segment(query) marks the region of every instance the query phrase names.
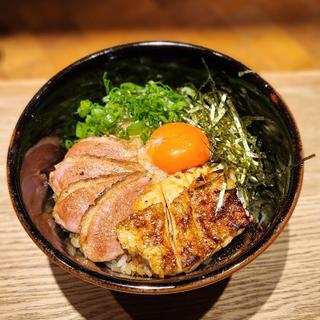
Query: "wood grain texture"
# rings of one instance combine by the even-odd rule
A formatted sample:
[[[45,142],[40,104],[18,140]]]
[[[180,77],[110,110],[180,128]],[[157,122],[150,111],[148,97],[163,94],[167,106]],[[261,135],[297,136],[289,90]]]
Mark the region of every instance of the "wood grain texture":
[[[23,1],[19,0],[0,1],[0,79],[11,79],[49,77],[73,61],[100,49],[123,43],[146,40],[163,39],[189,42],[209,47],[231,55],[257,71],[265,70],[272,71],[320,68],[320,0],[314,0],[239,0],[233,1],[217,0],[213,1],[209,0],[142,0],[138,1],[124,0],[71,0],[67,1],[55,0],[40,1],[36,0]]]
[[[292,110],[301,129],[306,154],[316,152],[319,156],[306,163],[304,184],[299,202],[290,222],[277,240],[272,244],[270,248],[249,265],[235,274],[231,278],[214,285],[194,291],[181,294],[161,297],[151,297],[135,296],[113,292],[87,284],[73,277],[49,262],[46,257],[27,236],[15,215],[6,191],[5,164],[6,150],[11,133],[18,116],[32,95],[44,81],[0,81],[0,128],[1,140],[0,157],[1,161],[0,230],[0,251],[2,255],[0,262],[0,319],[165,319],[204,319],[227,320],[239,319],[298,320],[311,320],[320,319],[320,221],[319,217],[320,205],[320,128],[319,124],[320,78],[320,71],[312,72],[268,73],[263,75],[283,96]]]

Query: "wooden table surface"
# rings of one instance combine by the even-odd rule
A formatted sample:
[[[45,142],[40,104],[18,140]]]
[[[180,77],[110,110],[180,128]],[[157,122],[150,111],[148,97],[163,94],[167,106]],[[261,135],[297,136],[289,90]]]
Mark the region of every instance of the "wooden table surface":
[[[318,153],[318,157],[306,162],[304,183],[301,196],[291,220],[277,240],[272,244],[270,248],[249,265],[229,278],[215,285],[194,291],[176,295],[157,297],[134,296],[110,291],[85,283],[75,278],[51,263],[26,234],[15,215],[6,191],[5,164],[6,150],[11,132],[18,116],[27,102],[43,82],[39,80],[27,81],[0,81],[0,131],[1,137],[0,160],[1,171],[0,222],[0,251],[2,256],[0,260],[0,319],[172,319],[213,319],[217,320],[246,319],[268,319],[305,320],[320,319],[320,181],[320,151],[319,144],[320,118],[319,114],[320,100],[320,71],[308,72],[268,73],[263,75],[277,88],[291,108],[301,129],[306,154]]]

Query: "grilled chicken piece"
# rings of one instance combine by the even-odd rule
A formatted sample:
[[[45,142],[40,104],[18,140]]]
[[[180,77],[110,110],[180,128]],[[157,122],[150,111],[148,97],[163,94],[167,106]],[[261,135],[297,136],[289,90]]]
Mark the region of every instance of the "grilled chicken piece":
[[[252,221],[252,217],[247,214],[236,194],[236,189],[228,190],[224,193],[221,207],[217,208],[221,195],[222,197],[221,184],[223,180],[223,172],[215,172],[203,177],[204,183],[197,181],[195,183],[191,189],[190,195],[194,220],[197,226],[199,236],[205,240],[207,251],[210,251],[210,256],[222,248],[228,245],[233,239],[235,237],[244,231],[245,227]]]
[[[172,234],[177,260],[179,264],[181,272],[189,272],[196,268],[202,261],[203,257],[206,257],[209,253],[206,248],[201,237],[199,237],[197,227],[193,219],[193,214],[189,196],[188,189],[184,189],[179,196],[168,205],[172,223]]]
[[[125,140],[110,136],[104,136],[102,137],[91,137],[84,139],[82,139],[75,144],[71,148],[66,155],[66,157],[76,157],[88,155],[90,156],[103,157],[118,160],[137,161],[138,152],[136,146],[131,142]]]
[[[151,180],[141,173],[136,173],[122,181],[117,183],[100,198],[96,205],[90,208],[83,217],[81,222],[80,243],[84,255],[89,259],[95,262],[100,262],[109,261],[114,259],[123,253],[123,251],[116,237],[116,225],[133,212],[135,204],[139,196],[143,193]]]
[[[216,170],[214,171],[197,169],[192,173],[181,174],[162,183],[162,188],[171,218],[172,226],[172,235],[178,262],[181,266],[182,272],[189,272],[193,270],[216,252],[230,243],[234,237],[243,232],[250,219],[236,195],[236,188],[225,192],[225,185],[232,185],[232,181],[225,181],[224,170]],[[183,190],[181,191],[182,185],[181,180],[185,180]],[[180,193],[176,198],[175,195],[180,191]],[[174,190],[173,185],[178,187]]]
[[[143,167],[139,164],[134,162],[114,160],[89,156],[82,156],[80,157],[68,157],[54,167],[56,170],[50,173],[49,183],[56,195],[60,195],[61,191],[67,188],[71,184],[78,181],[114,174],[125,173],[130,173],[139,171],[142,172],[144,171]]]
[[[136,204],[134,213],[117,225],[117,235],[123,249],[125,249],[131,254],[140,256],[149,262],[150,267],[157,276],[164,277],[164,275],[172,275],[178,273],[179,269],[171,242],[169,231],[169,224],[165,204],[160,185],[155,183],[148,191],[140,197]]]
[[[191,185],[201,177],[204,175],[208,174],[209,168],[205,166],[189,172],[183,173],[178,173],[169,177],[161,183],[161,186],[163,193],[170,215],[172,227],[172,236],[177,259],[181,272],[189,272],[196,268],[210,253],[206,247],[203,238],[198,236],[198,229],[193,217],[193,213],[190,195]]]
[[[70,185],[67,189],[63,190],[57,200],[53,209],[53,214],[55,221],[69,231],[76,233],[80,232],[80,224],[82,217],[89,207],[95,204],[96,200],[106,191],[112,187],[116,183],[125,179],[129,175],[125,174],[119,174],[115,175],[86,180],[81,180]]]
[[[171,176],[160,184],[163,196],[166,202],[169,226],[162,229],[158,237],[165,238],[165,229],[170,231],[168,243],[170,243],[176,258],[177,266],[176,273],[192,271],[216,252],[231,242],[233,238],[240,234],[251,220],[236,195],[235,189],[225,191],[225,185],[234,187],[233,183],[224,179],[224,172],[218,168],[203,167],[198,169],[184,173],[179,173]],[[140,255],[147,260],[153,272],[161,276],[173,274],[173,269],[167,274],[165,269],[160,269],[162,273],[156,267],[160,266],[165,263],[164,261],[154,264],[153,257],[162,257],[162,247],[155,246],[152,255],[145,255],[144,250],[149,247],[148,237],[143,237],[153,226],[161,223],[156,220],[163,216],[163,208],[157,204],[161,203],[162,196],[157,195],[158,201],[154,196],[152,214],[145,210],[145,212],[137,211],[117,226],[117,233],[119,241],[124,248],[128,249],[130,253]],[[143,196],[138,200],[143,202]]]

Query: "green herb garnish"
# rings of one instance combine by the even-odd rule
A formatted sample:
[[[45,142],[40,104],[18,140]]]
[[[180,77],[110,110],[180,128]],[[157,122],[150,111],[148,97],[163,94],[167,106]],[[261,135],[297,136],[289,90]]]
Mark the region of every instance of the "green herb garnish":
[[[110,82],[104,74],[103,79],[107,95],[102,99],[102,103],[95,103],[89,100],[81,100],[77,113],[82,120],[78,121],[76,125],[76,137],[80,139],[90,136],[113,135],[123,138],[127,138],[131,136],[139,135],[144,143],[147,141],[153,131],[162,125],[168,123],[182,121],[184,115],[188,106],[186,98],[175,90],[170,87],[159,82],[152,81],[148,81],[144,87],[130,82],[123,83],[119,86],[112,87]],[[65,147],[70,147],[70,140]]]

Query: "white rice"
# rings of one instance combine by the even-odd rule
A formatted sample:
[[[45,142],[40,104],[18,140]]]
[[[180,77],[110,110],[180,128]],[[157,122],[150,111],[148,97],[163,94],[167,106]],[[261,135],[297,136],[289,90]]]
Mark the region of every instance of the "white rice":
[[[106,262],[105,265],[112,271],[128,275],[136,275],[148,277],[152,277],[152,272],[148,265],[144,262],[142,258],[138,256],[132,256],[128,254],[124,254],[117,259],[115,259],[109,262]]]

